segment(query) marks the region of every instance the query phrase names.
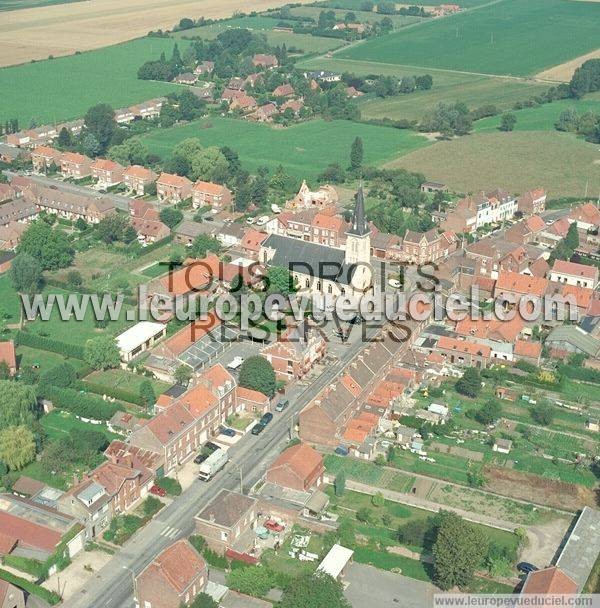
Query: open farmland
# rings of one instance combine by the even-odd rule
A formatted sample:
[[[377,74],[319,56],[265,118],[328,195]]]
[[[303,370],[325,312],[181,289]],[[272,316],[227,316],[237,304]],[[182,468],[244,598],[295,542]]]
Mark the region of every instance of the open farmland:
[[[419,25],[356,45],[340,52],[341,57],[439,68],[480,73],[518,75],[522,76],[531,75],[589,52],[599,47],[598,24],[600,17],[600,4],[559,0],[500,0],[477,9],[444,18],[425,22]]]
[[[12,65],[35,59],[43,59],[51,55],[65,55],[80,51],[94,49],[136,38],[152,30],[172,28],[182,17],[211,19],[228,17],[239,11],[259,11],[283,5],[283,0],[139,0],[89,0],[87,1],[6,12],[0,24],[0,66]],[[298,0],[301,4],[309,0]]]
[[[381,21],[386,16],[390,18],[396,29],[422,21],[425,18],[407,15],[384,15],[374,12],[369,12],[358,10],[351,11],[355,14],[357,22],[364,23],[372,23]],[[321,5],[317,6],[305,6],[294,8],[291,12],[293,15],[311,18],[317,22],[320,14],[325,8]],[[343,21],[348,9],[327,9],[334,10],[336,17],[339,21]]]
[[[72,56],[0,69],[0,89],[2,93],[2,103],[0,107],[0,121],[16,117],[23,126],[28,126],[32,119],[41,124],[82,117],[89,107],[98,103],[107,103],[114,107],[129,105],[177,90],[180,86],[169,83],[137,80],[137,71],[140,65],[150,59],[158,58],[163,50],[169,56],[176,42],[171,39],[143,38],[126,43]],[[179,42],[181,47],[187,44]]]
[[[0,0],[0,11],[11,11],[37,7],[48,6],[59,4],[64,4],[72,2],[83,1],[81,0]]]
[[[570,134],[555,132],[537,132],[534,137],[530,132],[497,133],[480,133],[448,141],[436,143],[425,150],[416,151],[387,165],[391,167],[400,167],[424,173],[429,178],[444,182],[452,189],[464,193],[489,188],[492,184],[507,187],[516,192],[524,191],[538,185],[543,185],[551,198],[561,196],[583,196],[588,182],[590,192],[598,192],[600,188],[600,153],[597,145],[587,143]]]
[[[355,137],[359,136],[363,139],[365,164],[374,164],[390,161],[395,157],[409,152],[427,144],[427,139],[414,133],[390,128],[353,123],[348,121],[331,121],[315,120],[282,129],[235,119],[219,118],[209,118],[169,129],[159,130],[142,137],[150,151],[167,158],[175,145],[187,138],[198,138],[204,146],[228,146],[237,151],[244,167],[253,172],[262,165],[274,169],[281,164],[289,174],[300,179],[314,179],[328,164],[337,162],[345,168],[349,165],[350,146]]]

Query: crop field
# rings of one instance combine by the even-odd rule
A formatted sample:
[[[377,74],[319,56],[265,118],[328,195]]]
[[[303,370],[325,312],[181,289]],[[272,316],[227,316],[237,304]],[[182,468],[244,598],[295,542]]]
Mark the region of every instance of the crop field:
[[[22,127],[28,127],[32,119],[41,124],[83,117],[88,108],[98,103],[107,103],[115,108],[140,102],[181,89],[175,84],[137,80],[137,70],[145,61],[158,58],[163,51],[169,56],[176,41],[171,39],[143,38],[126,43],[67,57],[0,69],[0,89],[2,93],[2,103],[0,107],[0,121],[17,117]],[[179,41],[180,48],[188,43]]]
[[[59,4],[65,4],[70,2],[83,1],[81,0],[0,0],[0,11],[11,11],[37,7],[48,6]]]
[[[418,26],[377,38],[341,51],[341,57],[448,69],[480,73],[527,76],[590,52],[598,47],[598,23],[600,19],[600,4],[591,2],[573,2],[566,0],[500,0],[477,9],[448,17],[424,22]]]
[[[20,64],[34,59],[38,60],[53,56],[69,55],[79,51],[85,51],[119,43],[146,35],[151,30],[169,30],[184,17],[196,19],[202,17],[213,19],[229,17],[238,12],[261,11],[283,5],[285,0],[129,0],[88,0],[84,2],[76,2],[5,12],[0,23],[0,66]],[[298,0],[302,3],[310,0]]]
[[[581,100],[564,100],[532,108],[527,108],[514,112],[517,118],[517,122],[515,128],[516,131],[554,131],[556,122],[563,110],[570,108],[575,109],[578,113],[582,114],[589,111],[600,113],[600,94],[594,93]],[[477,121],[474,125],[474,132],[492,132],[497,131],[501,121],[501,116],[496,116]]]
[[[571,134],[555,132],[537,132],[534,137],[530,132],[497,133],[479,133],[449,141],[439,142],[423,150],[413,152],[390,163],[388,167],[402,167],[412,171],[422,172],[430,179],[445,182],[453,191],[465,193],[488,188],[493,184],[506,187],[517,193],[539,185],[544,186],[550,198],[562,196],[583,196],[588,183],[589,192],[600,192],[600,152],[597,145],[587,143]]]
[[[414,133],[390,128],[353,123],[348,121],[331,121],[315,120],[282,129],[235,119],[223,118],[210,118],[164,130],[158,130],[141,138],[152,152],[164,158],[168,156],[176,144],[187,138],[198,138],[204,146],[229,146],[238,152],[243,165],[252,172],[262,165],[274,169],[281,164],[289,174],[298,178],[314,179],[330,163],[339,163],[346,168],[349,164],[350,146],[355,137],[359,136],[363,139],[365,164],[378,164],[428,144],[424,137]]]

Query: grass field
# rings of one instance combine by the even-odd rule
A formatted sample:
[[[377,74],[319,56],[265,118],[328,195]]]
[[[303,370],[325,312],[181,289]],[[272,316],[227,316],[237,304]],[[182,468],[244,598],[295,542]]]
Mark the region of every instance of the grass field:
[[[498,185],[515,192],[521,192],[536,186],[544,186],[550,198],[561,196],[583,196],[588,182],[589,192],[597,193],[600,189],[600,153],[597,146],[583,141],[570,134],[555,132],[522,132],[498,133],[479,133],[450,141],[436,143],[425,150],[416,151],[398,159],[387,166],[400,167],[424,173],[428,178],[446,183],[455,191],[465,193]]]
[[[137,80],[137,70],[142,63],[159,57],[163,50],[168,56],[172,51],[175,41],[171,39],[143,38],[126,43],[72,56],[7,68],[0,69],[0,89],[2,93],[2,103],[0,107],[0,122],[16,117],[25,129],[33,119],[39,124],[54,122],[82,117],[89,107],[98,103],[107,103],[114,107],[126,106],[180,89],[176,84]],[[185,46],[185,42],[180,42],[180,46]]]
[[[95,371],[84,379],[97,385],[104,385],[132,392],[132,393],[139,394],[140,386],[146,379],[150,381],[157,396],[161,394],[169,388],[169,384],[153,378],[149,378],[126,370],[118,369],[112,369],[103,371]]]
[[[7,11],[20,10],[30,8],[46,6],[50,6],[58,4],[66,4],[72,2],[83,1],[81,0],[0,0],[0,11]]]
[[[596,49],[599,42],[597,25],[600,18],[600,4],[592,2],[573,2],[566,0],[501,0],[475,10],[440,19],[425,22],[416,27],[371,40],[340,52],[341,57],[396,63],[417,66],[424,66],[491,74],[530,75]],[[567,30],[570,36],[563,35]]]
[[[7,324],[14,324],[19,322],[21,305],[19,297],[12,285],[8,271],[0,276],[0,307],[7,318]]]
[[[81,360],[62,356],[62,355],[48,351],[43,351],[25,346],[17,346],[17,356],[19,369],[22,370],[28,367],[34,366],[40,374],[62,363],[67,362],[74,367],[77,372],[87,365]]]
[[[122,438],[118,435],[110,432],[104,424],[96,425],[80,421],[68,412],[64,411],[54,410],[40,419],[40,423],[47,433],[50,440],[61,438],[68,435],[71,430],[94,430],[102,432],[109,440]]]
[[[324,8],[321,6],[303,6],[294,8],[291,12],[293,15],[313,18],[316,21],[318,21],[319,15]],[[394,15],[388,16],[392,21],[396,29],[422,21],[424,18],[414,16]],[[380,21],[386,16],[373,12],[369,12],[358,10],[353,10],[357,21],[361,23],[371,23]],[[337,19],[343,21],[348,9],[334,9]]]
[[[427,139],[414,133],[395,129],[354,123],[346,121],[331,121],[315,120],[282,129],[235,119],[221,118],[210,118],[164,130],[158,130],[141,138],[151,151],[163,157],[167,157],[175,145],[186,138],[197,137],[204,146],[229,146],[238,152],[245,168],[254,172],[260,165],[273,169],[282,164],[288,173],[298,178],[314,179],[330,163],[337,162],[346,168],[349,164],[350,146],[355,137],[359,136],[363,139],[365,164],[378,164],[407,153],[427,144]]]
[[[515,128],[516,131],[555,131],[555,124],[563,110],[570,108],[574,108],[578,113],[582,114],[589,111],[600,113],[600,97],[597,93],[582,100],[566,100],[531,108],[516,111],[517,122]],[[495,116],[477,121],[474,125],[474,132],[492,132],[497,131],[501,121],[501,116]]]

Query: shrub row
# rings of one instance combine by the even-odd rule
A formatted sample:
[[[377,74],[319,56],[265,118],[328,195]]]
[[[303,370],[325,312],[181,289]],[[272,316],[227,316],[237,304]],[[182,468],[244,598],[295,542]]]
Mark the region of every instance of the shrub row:
[[[140,406],[144,405],[142,398],[134,392],[116,387],[86,381],[78,383],[78,387],[82,390],[88,391],[100,395],[106,395],[122,401],[135,404]]]
[[[58,340],[48,338],[24,331],[17,331],[15,338],[15,344],[21,345],[57,353],[61,355],[78,359],[83,359],[84,355],[84,349],[82,346],[63,342]]]
[[[77,416],[89,419],[107,421],[123,406],[117,403],[109,403],[96,396],[82,393],[76,390],[69,388],[62,388],[51,386],[45,386],[43,390],[43,397],[50,400],[56,408],[65,410]]]
[[[60,601],[60,597],[55,593],[38,585],[4,570],[0,570],[0,579],[4,580],[26,591],[27,593],[38,596],[51,605],[57,605]]]

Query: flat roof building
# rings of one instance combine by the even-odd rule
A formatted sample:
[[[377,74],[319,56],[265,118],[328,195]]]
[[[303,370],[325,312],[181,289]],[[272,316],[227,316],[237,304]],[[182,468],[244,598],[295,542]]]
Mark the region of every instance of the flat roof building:
[[[125,362],[129,362],[138,355],[152,347],[155,343],[166,335],[166,325],[154,322],[144,321],[138,323],[121,334],[117,338],[117,344],[121,358]]]

